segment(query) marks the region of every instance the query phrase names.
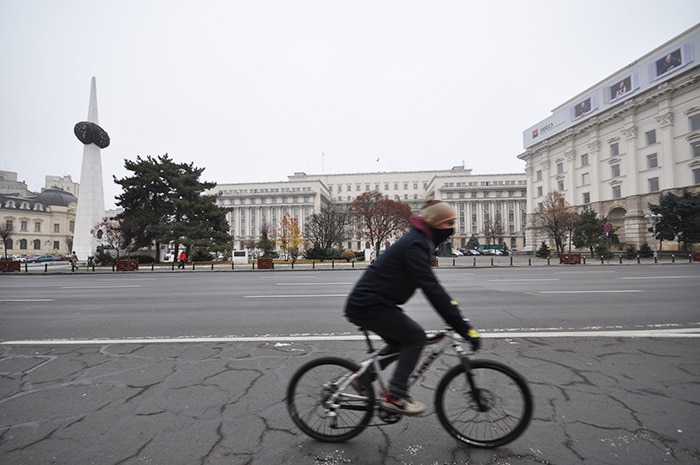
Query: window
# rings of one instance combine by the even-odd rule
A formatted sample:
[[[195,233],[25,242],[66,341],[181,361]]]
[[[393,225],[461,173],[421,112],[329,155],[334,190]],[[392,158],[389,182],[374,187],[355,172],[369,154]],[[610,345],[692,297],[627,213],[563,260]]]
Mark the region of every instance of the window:
[[[563,191],[564,189],[564,184],[563,180],[559,180],[557,183],[557,187],[558,191]]]
[[[537,186],[537,197],[541,197],[543,194],[543,190],[542,186]]]
[[[34,232],[41,232],[41,222],[35,222],[34,227]]]
[[[360,184],[356,184],[356,190],[357,192],[361,191],[361,186]]]
[[[22,220],[20,224],[20,230],[24,232],[27,232],[28,230],[28,223],[26,220]]]
[[[13,241],[11,237],[8,237],[5,241],[5,245],[4,243],[5,249],[9,249],[8,250],[13,248]]]
[[[615,199],[621,199],[621,186],[617,185],[612,187],[612,198]]]
[[[659,182],[658,177],[653,177],[655,178],[649,178],[648,180],[648,184],[649,192],[658,192],[659,190]]]
[[[587,153],[586,154],[582,154],[580,158],[581,163],[581,167],[584,167],[589,166],[589,157]]]
[[[583,194],[583,204],[590,204],[590,193],[586,192],[584,193]]]
[[[536,181],[542,181],[542,172],[541,170],[537,170],[536,173]]]
[[[53,232],[56,233],[60,233],[60,224],[54,224],[53,227]]]
[[[692,143],[692,147],[693,157],[698,158],[696,157],[700,157],[700,141],[697,141]]]
[[[619,147],[618,143],[614,143],[610,145],[610,152],[611,156],[615,156],[619,155]]]
[[[53,241],[53,249],[58,250],[60,247],[60,242],[58,241]]]
[[[700,130],[700,114],[697,114],[690,117],[689,118],[690,127],[690,131],[695,131]]]
[[[342,192],[342,185],[339,185],[337,186],[338,192]]]
[[[13,229],[13,221],[9,219],[7,220],[6,221],[6,225],[8,230],[12,231]]]
[[[700,168],[693,170],[693,178],[695,186],[700,184]]]
[[[37,239],[33,241],[33,249],[36,250],[40,250],[41,248],[41,241],[38,239]]]
[[[620,175],[620,165],[618,164],[615,164],[611,165],[611,173],[612,177],[619,177]]]
[[[563,174],[564,171],[563,162],[558,162],[556,166],[557,174]]]
[[[589,185],[590,183],[590,174],[588,173],[583,173],[581,177],[582,185]]]
[[[654,130],[650,130],[652,131],[648,131],[645,133],[646,145],[651,145],[656,143],[656,131]]]
[[[651,155],[647,155],[647,168],[649,169],[658,167],[658,165],[657,154],[649,154]]]

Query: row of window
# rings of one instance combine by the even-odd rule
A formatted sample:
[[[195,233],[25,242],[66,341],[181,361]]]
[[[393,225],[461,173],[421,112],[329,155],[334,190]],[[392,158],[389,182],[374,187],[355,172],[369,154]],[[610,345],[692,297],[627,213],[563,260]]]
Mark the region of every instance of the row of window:
[[[329,185],[330,192],[334,192],[334,188],[339,192],[343,192],[343,184],[338,184],[337,186]],[[384,191],[389,191],[391,183],[385,181],[384,186]],[[355,186],[355,192],[362,192],[361,184],[357,183]],[[403,182],[403,190],[409,190],[410,182]],[[381,183],[374,183],[374,191],[380,191]],[[352,192],[352,184],[347,184],[345,188],[345,192]],[[393,185],[393,190],[399,190],[400,182],[394,182]],[[366,183],[364,187],[366,192],[369,192],[371,189],[371,184]],[[413,190],[418,190],[419,182],[412,182]],[[427,189],[427,182],[423,182],[422,187],[424,190]]]
[[[29,202],[25,201],[21,201],[19,208],[21,210],[25,210],[44,211],[44,206],[40,203],[35,203],[32,208]],[[15,200],[7,200],[5,203],[5,208],[10,209],[15,209],[17,204]]]
[[[29,221],[25,220],[21,220],[19,226],[19,232],[29,232]],[[37,232],[38,233],[42,232],[42,221],[34,221],[34,228],[33,232]],[[6,220],[6,225],[9,230],[14,230],[14,222],[11,218]],[[61,233],[60,223],[53,223],[53,233]],[[74,223],[72,220],[69,227],[71,233],[74,228]]]
[[[26,239],[19,239],[15,241],[11,238],[7,238],[5,241],[5,250],[14,250],[13,244],[16,242],[20,250],[28,250],[28,245],[31,243],[33,250],[41,250],[41,240],[37,239],[32,240],[31,242]],[[60,241],[53,241],[53,250],[60,250]]]

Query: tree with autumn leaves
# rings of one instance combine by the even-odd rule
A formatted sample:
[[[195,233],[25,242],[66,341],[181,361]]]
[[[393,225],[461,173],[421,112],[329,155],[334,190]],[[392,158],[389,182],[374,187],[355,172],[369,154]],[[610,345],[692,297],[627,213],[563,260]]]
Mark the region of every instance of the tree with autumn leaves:
[[[306,242],[302,234],[297,220],[288,213],[282,218],[278,237],[277,241],[282,251],[288,254],[291,258],[292,263],[295,262],[300,252],[301,247]]]
[[[385,198],[379,191],[370,191],[358,196],[351,204],[349,211],[357,226],[368,239],[378,257],[382,243],[391,237],[401,234],[409,227],[409,220],[412,214],[410,207],[406,204]]]

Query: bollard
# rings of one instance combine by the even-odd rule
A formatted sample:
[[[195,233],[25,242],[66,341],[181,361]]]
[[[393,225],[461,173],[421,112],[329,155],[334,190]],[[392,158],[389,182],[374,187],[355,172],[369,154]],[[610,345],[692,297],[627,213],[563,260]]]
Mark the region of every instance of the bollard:
[[[513,266],[513,258],[514,257],[510,256],[510,266]]]
[[[352,269],[356,268],[355,267],[355,260],[352,260]]]
[[[154,271],[154,263],[152,263],[151,270],[152,271]]]
[[[457,259],[453,258],[453,267],[456,266],[456,260]]]
[[[547,257],[547,264],[549,267],[550,263],[550,257]]]
[[[600,257],[601,265],[604,264],[604,256],[601,255]]]
[[[689,263],[692,263],[693,262],[692,258],[692,254],[689,254],[688,259],[689,257]]]
[[[655,252],[653,259],[654,257],[654,262],[655,264],[658,263],[658,258],[656,253]]]
[[[112,266],[112,270],[114,273],[115,269],[115,264],[113,264]]]
[[[291,264],[291,269],[294,269],[294,261],[292,261]]]
[[[334,270],[334,259],[332,259],[332,267]]]
[[[675,263],[675,254],[673,254],[671,255],[672,261],[672,263]]]
[[[494,259],[495,258],[491,257],[491,265],[493,268],[494,264]]]
[[[473,266],[476,267],[476,259],[474,256],[473,262]]]
[[[583,264],[584,266],[586,263],[586,257],[584,256],[582,256]]]
[[[252,263],[252,268],[254,271],[255,267],[255,260],[254,260],[250,263]]]
[[[233,258],[232,257],[231,269],[233,270],[235,269],[234,264]]]
[[[528,258],[528,266],[531,266],[531,258]]]
[[[619,264],[622,264],[622,255],[619,255]]]
[[[315,261],[316,260],[312,261],[312,269],[315,269]]]
[[[174,271],[174,266],[175,268],[174,260],[173,263],[171,266],[171,271]]]
[[[25,272],[28,272],[28,265],[26,261],[25,264]]]
[[[638,254],[636,258],[637,258],[637,263],[640,264],[640,255]]]
[[[48,264],[45,264],[45,270],[43,271],[47,272],[48,270]]]
[[[211,265],[211,269],[213,272],[214,268],[214,264],[212,261]]]
[[[193,262],[192,265],[192,269],[194,272],[195,268],[195,262]]]

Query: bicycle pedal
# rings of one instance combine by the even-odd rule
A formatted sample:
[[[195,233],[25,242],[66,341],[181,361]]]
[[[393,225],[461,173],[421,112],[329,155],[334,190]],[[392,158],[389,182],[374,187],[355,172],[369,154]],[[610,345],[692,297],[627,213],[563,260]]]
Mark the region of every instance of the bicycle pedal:
[[[388,424],[393,424],[398,422],[403,416],[403,415],[392,412],[379,408],[377,411],[378,417],[384,422]]]

